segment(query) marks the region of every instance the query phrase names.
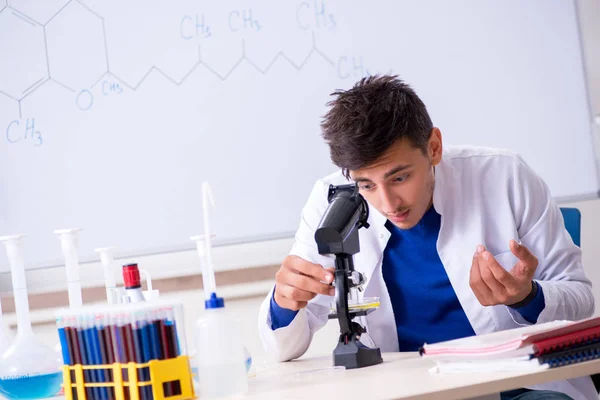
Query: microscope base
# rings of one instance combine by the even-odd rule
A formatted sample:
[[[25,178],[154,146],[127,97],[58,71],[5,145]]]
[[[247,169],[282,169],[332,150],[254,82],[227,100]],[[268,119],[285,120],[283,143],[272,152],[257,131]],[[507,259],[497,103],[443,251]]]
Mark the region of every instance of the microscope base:
[[[340,342],[334,350],[333,355],[334,366],[343,366],[347,369],[361,368],[382,363],[381,353],[379,348],[372,348],[364,346],[362,343],[353,340],[345,344],[344,342]]]

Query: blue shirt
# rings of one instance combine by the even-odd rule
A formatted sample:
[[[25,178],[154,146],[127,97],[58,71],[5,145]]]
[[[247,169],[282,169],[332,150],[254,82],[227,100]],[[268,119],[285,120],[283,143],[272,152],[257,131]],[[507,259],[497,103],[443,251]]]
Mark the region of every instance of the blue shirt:
[[[436,246],[441,222],[441,217],[432,206],[415,227],[403,231],[387,221],[386,226],[391,235],[384,251],[382,268],[383,276],[390,296],[398,334],[400,351],[415,351],[425,343],[433,343],[468,336],[475,334],[452,287],[438,254]],[[298,312],[281,308],[275,301],[273,296],[270,304],[271,326],[273,330],[289,325]],[[545,304],[541,287],[538,286],[538,291],[533,301],[525,306],[517,309],[522,316],[531,323],[535,323]]]
[[[386,225],[391,235],[384,252],[382,268],[383,277],[389,293],[396,322],[400,351],[416,351],[425,343],[434,343],[474,335],[474,331],[460,304],[439,257],[436,246],[441,222],[441,217],[432,206],[412,229],[401,230],[387,220]]]
[[[273,295],[271,298],[270,304],[271,326],[272,330],[288,326],[290,324],[297,313],[297,311],[295,311],[280,307],[275,300],[274,297],[275,290],[273,290]]]

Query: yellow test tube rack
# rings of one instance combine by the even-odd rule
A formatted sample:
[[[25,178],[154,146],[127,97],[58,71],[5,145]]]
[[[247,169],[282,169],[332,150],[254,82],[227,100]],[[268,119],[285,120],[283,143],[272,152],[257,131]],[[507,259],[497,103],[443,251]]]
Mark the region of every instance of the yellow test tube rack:
[[[96,400],[86,397],[86,388],[114,388],[115,400],[126,400],[125,394],[128,389],[130,400],[141,400],[139,396],[139,387],[151,386],[154,400],[185,400],[195,398],[189,361],[188,356],[179,356],[175,358],[164,360],[155,360],[145,363],[116,363],[108,365],[83,365],[79,364],[71,366],[67,365],[63,366],[63,381],[64,393],[66,400]],[[84,381],[84,373],[88,370],[95,370],[112,371],[113,380],[109,382],[100,382],[92,383]],[[176,395],[165,396],[164,385],[174,381],[179,383],[180,393]],[[149,368],[150,381],[138,381],[138,371],[142,368]],[[123,370],[127,371],[127,382],[123,378]],[[72,388],[76,388],[77,399],[74,398]],[[72,378],[72,372],[74,372],[74,382]]]

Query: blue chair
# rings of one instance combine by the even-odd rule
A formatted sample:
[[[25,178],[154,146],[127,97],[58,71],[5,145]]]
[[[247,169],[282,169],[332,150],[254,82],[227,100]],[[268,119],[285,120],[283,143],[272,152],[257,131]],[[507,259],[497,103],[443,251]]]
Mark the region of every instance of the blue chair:
[[[566,229],[570,235],[573,241],[577,246],[581,247],[581,214],[578,208],[560,208],[562,213]],[[600,374],[591,375],[592,380],[597,391],[600,393]]]
[[[570,235],[573,241],[577,246],[581,247],[581,214],[578,208],[560,208],[562,213],[566,229]]]

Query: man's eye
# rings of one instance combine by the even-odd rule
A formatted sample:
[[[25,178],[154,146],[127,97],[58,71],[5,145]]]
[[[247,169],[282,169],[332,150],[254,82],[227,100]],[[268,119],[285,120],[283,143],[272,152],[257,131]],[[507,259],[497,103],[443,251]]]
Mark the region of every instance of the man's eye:
[[[369,191],[373,189],[373,185],[371,184],[359,184],[359,189],[362,190]]]
[[[402,182],[406,180],[409,176],[409,174],[407,174],[399,176],[394,179],[395,182]]]

